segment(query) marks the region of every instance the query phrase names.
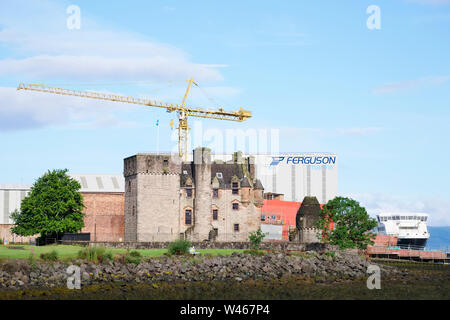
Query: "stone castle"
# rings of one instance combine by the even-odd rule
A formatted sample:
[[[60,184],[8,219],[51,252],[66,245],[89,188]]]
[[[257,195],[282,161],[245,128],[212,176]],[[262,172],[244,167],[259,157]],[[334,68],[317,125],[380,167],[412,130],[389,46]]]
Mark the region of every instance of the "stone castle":
[[[147,242],[152,241],[171,241],[181,238],[197,241],[246,241],[250,232],[256,231],[260,226],[261,208],[263,204],[263,187],[260,181],[255,179],[255,167],[252,157],[244,158],[240,152],[235,153],[231,162],[211,161],[211,150],[206,148],[196,148],[193,153],[193,162],[182,162],[178,156],[167,154],[138,154],[124,159],[125,193],[125,217],[124,221],[125,241]]]

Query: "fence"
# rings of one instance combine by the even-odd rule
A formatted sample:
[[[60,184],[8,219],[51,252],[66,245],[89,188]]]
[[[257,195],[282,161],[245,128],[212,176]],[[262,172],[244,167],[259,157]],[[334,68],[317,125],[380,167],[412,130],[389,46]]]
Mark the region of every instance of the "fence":
[[[375,245],[367,248],[367,252],[371,257],[392,260],[406,260],[418,262],[429,262],[446,263],[450,262],[450,253],[445,251],[429,250],[424,250],[424,248],[420,246],[409,246],[409,248],[392,246]]]

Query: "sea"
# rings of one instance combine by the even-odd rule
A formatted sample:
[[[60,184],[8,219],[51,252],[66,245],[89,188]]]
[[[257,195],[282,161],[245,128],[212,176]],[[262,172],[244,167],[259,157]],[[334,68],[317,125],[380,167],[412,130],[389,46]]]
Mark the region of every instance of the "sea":
[[[430,237],[427,242],[426,249],[435,250],[441,250],[446,252],[450,252],[450,226],[442,227],[437,227],[427,226],[428,230],[430,234]]]

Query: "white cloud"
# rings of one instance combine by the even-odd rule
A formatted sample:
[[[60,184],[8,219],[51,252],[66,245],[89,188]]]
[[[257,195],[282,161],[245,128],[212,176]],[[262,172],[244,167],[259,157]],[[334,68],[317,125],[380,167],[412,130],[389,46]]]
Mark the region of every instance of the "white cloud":
[[[72,124],[91,127],[120,126],[130,126],[134,124],[117,117],[116,113],[126,113],[139,107],[131,105],[97,100],[81,99],[77,97],[55,95],[43,93],[18,91],[14,88],[0,87],[0,131],[8,131],[51,126],[58,126]]]
[[[428,213],[430,216],[429,225],[436,226],[450,226],[450,213],[448,209],[450,206],[450,200],[437,197],[428,197],[416,198],[409,196],[403,196],[379,193],[351,193],[348,196],[358,201],[361,205],[365,207],[370,215],[374,217],[381,212],[415,212]]]
[[[4,76],[13,76],[20,75],[25,78],[42,79],[69,79],[73,80],[94,79],[100,80],[109,79],[134,80],[155,79],[181,79],[188,78],[194,75],[196,79],[207,81],[217,81],[223,79],[218,71],[206,65],[200,65],[181,60],[177,60],[169,57],[157,56],[146,58],[114,58],[98,56],[50,56],[46,55],[20,59],[6,59],[0,60],[0,73]]]
[[[92,81],[107,79],[118,79],[149,80],[153,79],[173,80],[186,79],[193,77],[202,82],[217,81],[223,80],[223,77],[217,69],[226,66],[222,64],[204,64],[191,61],[185,52],[173,46],[139,34],[117,30],[99,25],[81,8],[82,16],[82,26],[80,30],[70,30],[66,28],[66,18],[65,7],[52,1],[20,1],[6,4],[0,13],[0,20],[2,24],[0,31],[0,43],[21,58],[0,59],[0,75],[5,76],[11,76],[44,80],[59,78],[80,80],[85,79]]]
[[[417,79],[399,82],[386,84],[380,86],[374,89],[374,94],[392,94],[394,93],[414,90],[419,90],[427,87],[440,85],[445,83],[450,80],[450,76],[430,76]]]

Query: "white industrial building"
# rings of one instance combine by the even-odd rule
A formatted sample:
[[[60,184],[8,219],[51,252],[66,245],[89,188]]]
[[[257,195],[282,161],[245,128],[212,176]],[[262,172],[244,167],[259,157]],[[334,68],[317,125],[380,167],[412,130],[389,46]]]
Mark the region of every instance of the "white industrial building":
[[[30,189],[30,185],[5,185],[1,184],[0,187],[0,224],[13,224],[9,216],[15,210],[20,208],[21,201],[25,198],[28,193]]]
[[[336,154],[330,153],[277,153],[275,154],[243,154],[243,156],[253,156],[255,160],[256,177],[261,180],[266,193],[284,194],[284,201],[302,201],[305,196],[316,196],[319,202],[324,204],[338,195],[338,158]],[[212,160],[221,160],[228,161],[232,160],[232,154],[217,154],[212,156]]]

